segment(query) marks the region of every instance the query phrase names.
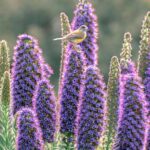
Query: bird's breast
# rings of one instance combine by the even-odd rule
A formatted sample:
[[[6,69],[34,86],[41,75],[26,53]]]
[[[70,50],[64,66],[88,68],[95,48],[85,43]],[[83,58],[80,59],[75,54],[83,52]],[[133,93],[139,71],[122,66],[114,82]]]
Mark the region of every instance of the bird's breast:
[[[78,44],[79,43],[80,43],[85,39],[80,38],[82,39],[74,39],[74,42]]]

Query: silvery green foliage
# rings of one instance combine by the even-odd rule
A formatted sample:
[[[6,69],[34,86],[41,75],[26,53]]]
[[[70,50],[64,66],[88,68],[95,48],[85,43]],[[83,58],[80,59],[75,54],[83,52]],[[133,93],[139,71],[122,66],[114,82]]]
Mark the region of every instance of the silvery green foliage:
[[[0,149],[3,150],[15,150],[15,129],[12,124],[10,118],[9,107],[5,105],[0,104]]]

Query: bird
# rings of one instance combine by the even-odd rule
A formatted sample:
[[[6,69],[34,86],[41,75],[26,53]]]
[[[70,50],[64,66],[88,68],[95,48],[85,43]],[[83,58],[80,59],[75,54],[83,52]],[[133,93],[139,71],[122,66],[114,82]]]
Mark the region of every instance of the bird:
[[[78,29],[77,29],[66,35],[64,37],[52,39],[56,41],[57,40],[66,40],[74,44],[78,44],[82,42],[86,39],[87,35],[88,27],[85,25],[80,26]]]

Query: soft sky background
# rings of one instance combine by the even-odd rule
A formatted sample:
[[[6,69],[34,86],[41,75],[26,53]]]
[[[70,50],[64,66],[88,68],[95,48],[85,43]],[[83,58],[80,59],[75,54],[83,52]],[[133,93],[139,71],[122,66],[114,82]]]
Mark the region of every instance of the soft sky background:
[[[15,45],[18,34],[27,33],[35,37],[39,40],[40,46],[43,50],[43,52],[47,62],[51,65],[55,73],[52,77],[53,84],[57,87],[58,83],[59,70],[60,64],[60,55],[61,51],[60,42],[52,41],[52,39],[61,35],[60,23],[59,16],[60,12],[64,11],[68,15],[70,20],[72,20],[74,10],[78,0],[0,0],[0,40],[4,39],[7,40],[9,46],[12,54],[14,45]],[[115,55],[119,56],[121,50],[123,38],[123,34],[130,31],[133,36],[133,57],[135,61],[137,58],[139,48],[138,48],[140,37],[140,32],[143,18],[148,10],[150,10],[150,0],[91,0],[96,10],[96,14],[98,15],[99,23],[99,29],[100,33],[99,38],[99,47],[100,45],[99,54],[99,67],[107,80],[107,76],[109,68],[109,63],[112,56]]]

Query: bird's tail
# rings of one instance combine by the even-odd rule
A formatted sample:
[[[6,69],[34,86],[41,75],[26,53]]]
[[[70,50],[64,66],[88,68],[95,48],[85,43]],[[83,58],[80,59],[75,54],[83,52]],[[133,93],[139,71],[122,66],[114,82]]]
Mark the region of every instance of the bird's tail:
[[[62,38],[57,38],[53,39],[54,41],[58,40],[62,40],[66,38],[64,37],[60,37]]]

